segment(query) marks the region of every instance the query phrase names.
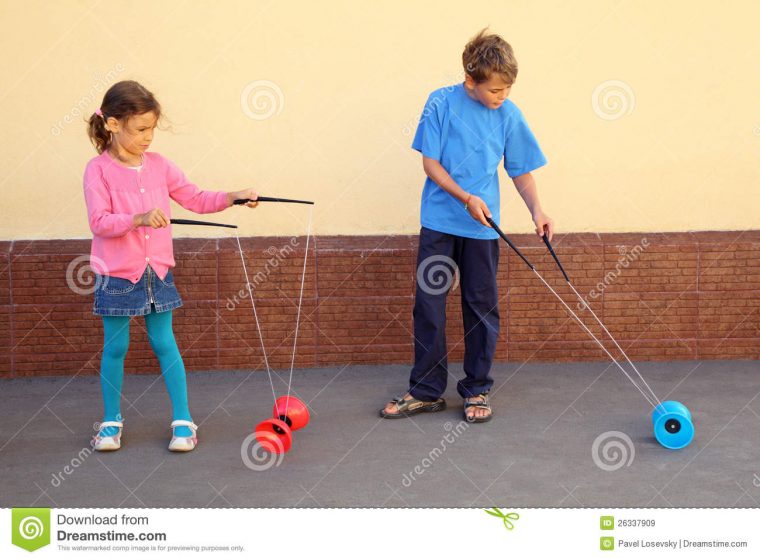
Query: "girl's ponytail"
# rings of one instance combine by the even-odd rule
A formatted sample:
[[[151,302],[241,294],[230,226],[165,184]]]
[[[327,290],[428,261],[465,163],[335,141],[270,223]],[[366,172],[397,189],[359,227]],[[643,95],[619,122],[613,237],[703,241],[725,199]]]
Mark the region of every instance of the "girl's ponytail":
[[[90,118],[88,124],[88,136],[99,154],[106,150],[110,142],[111,136],[105,127],[105,117],[97,113],[93,113]]]
[[[124,123],[131,116],[143,114],[150,111],[154,112],[158,120],[162,118],[161,106],[150,91],[136,81],[128,80],[116,83],[108,89],[98,110],[90,116],[88,123],[88,136],[98,152],[102,153],[108,149],[111,143],[112,135],[105,127],[106,120],[112,117]]]

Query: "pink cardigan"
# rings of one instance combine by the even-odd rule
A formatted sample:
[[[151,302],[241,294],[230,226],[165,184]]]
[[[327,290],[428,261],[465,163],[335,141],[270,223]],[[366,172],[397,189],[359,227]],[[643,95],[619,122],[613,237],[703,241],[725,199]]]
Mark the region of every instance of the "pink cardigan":
[[[170,197],[186,209],[201,214],[218,212],[228,207],[227,192],[203,191],[189,181],[178,167],[158,153],[146,152],[141,170],[132,169],[117,162],[106,151],[88,162],[84,175],[84,192],[87,208],[89,225],[93,235],[90,262],[95,273],[127,279],[135,283],[140,279],[149,263],[162,280],[174,265],[171,225],[155,229],[145,226],[133,227],[133,215],[159,207],[171,219]]]

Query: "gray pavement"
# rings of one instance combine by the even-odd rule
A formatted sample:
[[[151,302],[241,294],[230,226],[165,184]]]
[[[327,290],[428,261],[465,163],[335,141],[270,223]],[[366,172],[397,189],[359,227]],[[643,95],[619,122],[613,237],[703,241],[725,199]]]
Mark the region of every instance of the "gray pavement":
[[[607,363],[529,364],[512,363],[495,365],[494,418],[489,424],[461,425],[461,403],[452,380],[446,395],[449,410],[398,420],[381,420],[376,412],[390,397],[404,393],[408,366],[351,366],[294,371],[294,392],[309,403],[313,418],[305,429],[295,432],[293,447],[280,463],[271,463],[253,447],[249,436],[255,424],[271,414],[272,394],[265,372],[223,371],[188,374],[193,419],[200,424],[198,449],[185,455],[167,452],[171,408],[161,377],[156,375],[128,375],[124,383],[125,440],[121,451],[106,454],[90,452],[89,441],[101,411],[99,382],[95,376],[0,379],[0,507],[40,506],[73,507],[414,507],[508,506],[513,507],[760,507],[760,374],[757,361],[640,362],[639,368],[661,399],[678,399],[690,408],[696,429],[695,441],[683,451],[668,451],[655,442],[646,402],[617,369]],[[591,456],[595,439],[611,431],[623,432],[631,439],[622,458]],[[451,365],[452,379],[462,376],[461,364]],[[278,382],[278,396],[286,389]]]

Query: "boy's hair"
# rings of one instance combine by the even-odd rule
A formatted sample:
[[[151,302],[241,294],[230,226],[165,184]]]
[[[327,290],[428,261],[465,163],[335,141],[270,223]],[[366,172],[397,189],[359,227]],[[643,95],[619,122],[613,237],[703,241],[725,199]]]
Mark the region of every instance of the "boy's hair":
[[[111,140],[111,133],[105,129],[105,121],[111,116],[124,122],[131,116],[143,114],[150,111],[154,112],[157,118],[161,118],[161,107],[152,93],[136,81],[128,80],[118,82],[109,88],[105,94],[100,107],[101,115],[94,113],[88,121],[88,136],[98,152],[101,153],[110,147]]]
[[[476,83],[481,83],[489,79],[493,73],[499,74],[508,84],[514,83],[518,72],[518,65],[512,47],[503,38],[495,34],[487,34],[487,27],[467,43],[463,52],[462,59],[465,73],[473,78]]]

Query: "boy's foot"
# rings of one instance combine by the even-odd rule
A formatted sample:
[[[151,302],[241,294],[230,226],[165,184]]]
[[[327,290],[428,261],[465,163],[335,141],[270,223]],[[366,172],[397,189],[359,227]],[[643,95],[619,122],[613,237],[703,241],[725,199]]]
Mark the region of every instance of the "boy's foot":
[[[429,402],[418,400],[407,393],[404,397],[392,399],[380,412],[381,418],[393,418],[406,417],[420,413],[442,411],[446,409],[446,403],[444,399],[440,398],[434,401]]]
[[[464,416],[466,421],[473,423],[483,423],[491,420],[492,416],[492,410],[489,403],[487,394],[481,394],[474,397],[466,398],[464,402]]]

